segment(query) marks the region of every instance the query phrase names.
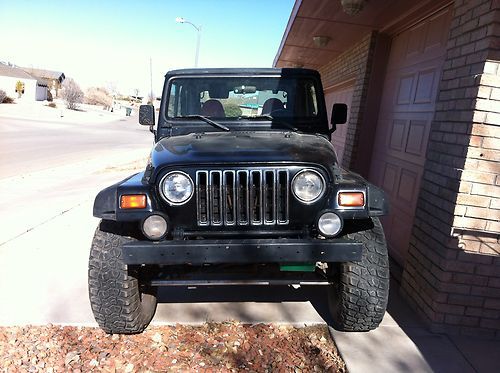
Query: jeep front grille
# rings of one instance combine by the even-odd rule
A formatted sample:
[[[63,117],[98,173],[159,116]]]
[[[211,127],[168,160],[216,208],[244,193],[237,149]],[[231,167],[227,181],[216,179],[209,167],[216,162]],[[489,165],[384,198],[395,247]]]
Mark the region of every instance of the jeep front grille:
[[[199,226],[211,226],[260,225],[284,225],[289,223],[289,172],[285,169],[262,168],[262,169],[230,170],[200,170],[196,172],[196,186],[197,220]]]

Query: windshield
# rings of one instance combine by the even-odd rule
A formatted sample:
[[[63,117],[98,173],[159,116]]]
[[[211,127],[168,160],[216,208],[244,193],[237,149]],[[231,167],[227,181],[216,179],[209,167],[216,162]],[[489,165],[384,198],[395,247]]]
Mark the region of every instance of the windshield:
[[[255,77],[201,77],[173,78],[169,87],[168,102],[166,117],[171,118],[179,118],[198,115],[219,120],[240,118],[251,119],[262,119],[277,118],[311,119],[318,117],[318,105],[316,95],[316,88],[312,78]]]

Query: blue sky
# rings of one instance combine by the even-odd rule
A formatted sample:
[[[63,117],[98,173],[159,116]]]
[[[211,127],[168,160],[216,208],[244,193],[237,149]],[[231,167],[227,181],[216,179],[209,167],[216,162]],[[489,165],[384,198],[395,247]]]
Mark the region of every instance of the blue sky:
[[[156,92],[160,90],[164,73],[169,69],[193,67],[196,44],[196,31],[191,25],[175,23],[175,17],[182,17],[202,27],[201,44],[199,62],[199,67],[268,67],[272,64],[295,0],[210,0],[84,1],[54,1],[0,0],[0,61],[7,61],[20,65],[59,70],[74,78],[83,88],[96,85],[101,86],[112,83],[125,93],[129,93],[136,87],[144,93],[149,90],[149,58],[153,61],[153,85]]]

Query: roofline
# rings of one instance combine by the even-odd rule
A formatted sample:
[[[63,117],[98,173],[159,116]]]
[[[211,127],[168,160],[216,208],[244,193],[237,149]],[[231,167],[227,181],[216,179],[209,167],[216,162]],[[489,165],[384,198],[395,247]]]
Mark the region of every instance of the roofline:
[[[298,13],[300,7],[302,3],[302,0],[295,0],[295,3],[293,8],[284,33],[279,47],[276,55],[273,62],[273,67],[276,67],[280,57],[287,38],[290,31]]]

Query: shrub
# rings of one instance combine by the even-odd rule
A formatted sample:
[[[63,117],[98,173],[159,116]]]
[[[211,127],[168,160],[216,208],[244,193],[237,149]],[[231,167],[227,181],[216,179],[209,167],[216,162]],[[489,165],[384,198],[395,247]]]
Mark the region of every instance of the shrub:
[[[49,102],[49,104],[45,106],[47,106],[53,108],[57,108],[57,107],[56,103],[52,102]]]
[[[5,91],[1,90],[0,91],[0,103],[3,103],[4,100],[7,96]]]
[[[78,104],[83,102],[84,95],[78,84],[71,78],[67,78],[62,85],[63,90],[62,91],[62,97],[65,101],[68,109],[75,110],[78,108]]]
[[[226,117],[238,117],[242,115],[242,111],[237,104],[233,103],[228,103],[224,106],[224,110]]]
[[[14,103],[14,99],[8,96],[7,96],[3,99],[3,103],[7,104],[11,104]]]
[[[85,95],[85,103],[92,105],[99,105],[107,108],[111,107],[113,102],[113,98],[109,94],[106,89],[102,88],[97,88],[93,87],[88,89]]]

